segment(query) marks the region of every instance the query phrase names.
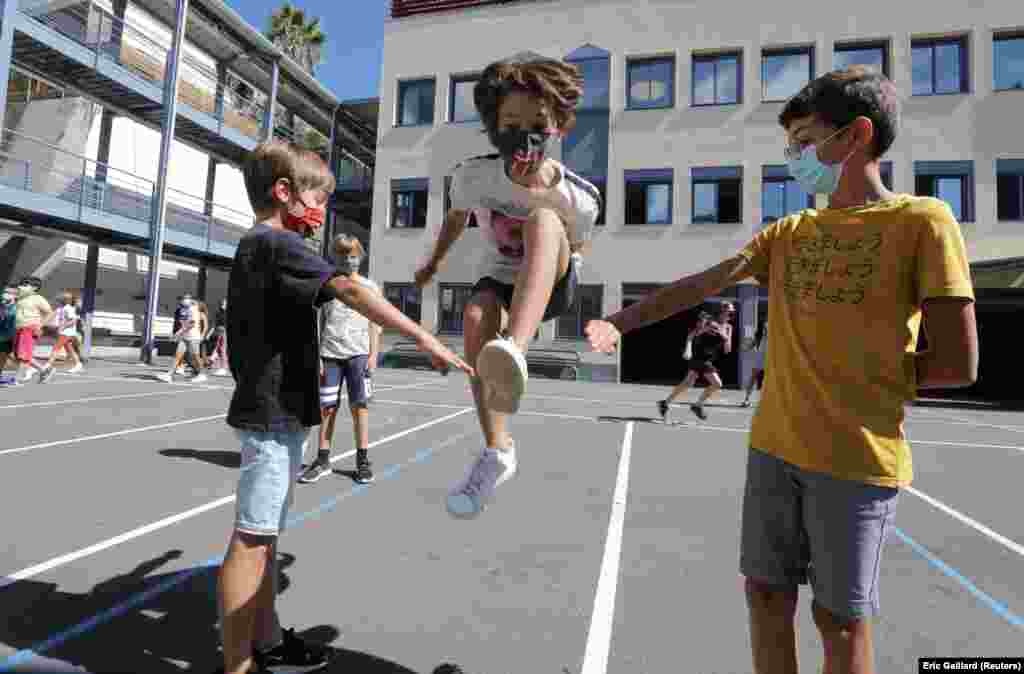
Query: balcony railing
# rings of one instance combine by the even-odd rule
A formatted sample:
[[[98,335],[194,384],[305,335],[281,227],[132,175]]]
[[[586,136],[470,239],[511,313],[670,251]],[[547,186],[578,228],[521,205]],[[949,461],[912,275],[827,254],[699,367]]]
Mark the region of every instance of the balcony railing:
[[[79,221],[86,211],[106,213],[147,223],[151,222],[156,202],[156,186],[154,182],[11,130],[4,130],[0,147],[0,185],[38,194],[55,197],[77,205]],[[165,222],[166,230],[192,235],[203,240],[208,251],[212,242],[235,245],[253,223],[251,216],[236,210],[169,187]]]
[[[169,48],[151,38],[140,28],[115,16],[110,12],[92,3],[83,2],[48,13],[31,13],[30,17],[94,52],[97,66],[101,57],[117,63],[145,81],[162,86],[164,82],[169,58]],[[181,60],[178,94],[181,101],[198,111],[217,116],[217,98],[222,98],[224,102],[222,117],[224,124],[253,139],[260,139],[267,108],[266,102],[245,86],[226,91],[213,70],[186,53]]]

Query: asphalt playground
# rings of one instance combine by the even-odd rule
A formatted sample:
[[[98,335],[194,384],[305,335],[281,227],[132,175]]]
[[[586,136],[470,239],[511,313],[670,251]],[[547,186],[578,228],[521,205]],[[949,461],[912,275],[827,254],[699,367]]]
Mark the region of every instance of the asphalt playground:
[[[371,410],[371,455],[378,480],[367,487],[352,482],[351,426],[339,417],[334,454],[336,475],[298,488],[290,527],[281,540],[282,583],[279,605],[284,625],[338,649],[327,674],[428,674],[441,662],[457,663],[469,674],[748,674],[751,670],[745,601],[737,568],[740,512],[750,410],[738,407],[739,392],[728,392],[700,423],[681,405],[665,425],[653,405],[664,388],[532,379],[521,413],[512,421],[520,466],[518,477],[499,488],[497,501],[476,521],[454,521],[444,512],[444,496],[481,444],[465,376],[382,368]],[[82,375],[59,373],[47,384],[0,388],[0,508],[4,523],[0,554],[0,672],[165,673],[210,671],[218,664],[215,574],[231,528],[238,461],[237,441],[223,418],[234,382],[213,376],[204,384],[158,382],[155,370],[115,356],[94,358]],[[913,445],[917,480],[901,497],[896,529],[884,554],[876,656],[880,672],[918,672],[918,658],[1024,656],[1024,518],[1020,507],[1024,469],[1024,413],[982,408],[913,406],[907,426]],[[820,672],[821,654],[806,592],[799,606],[803,671]]]

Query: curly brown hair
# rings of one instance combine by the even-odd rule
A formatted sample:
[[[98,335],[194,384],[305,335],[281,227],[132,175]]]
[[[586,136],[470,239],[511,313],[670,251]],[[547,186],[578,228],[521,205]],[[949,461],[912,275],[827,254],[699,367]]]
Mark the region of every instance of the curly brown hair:
[[[569,131],[575,123],[575,109],[583,94],[584,81],[578,66],[563,61],[532,55],[524,55],[498,61],[487,66],[474,88],[474,103],[483,123],[486,132],[494,145],[498,124],[498,113],[501,102],[513,91],[523,91],[544,101],[552,116],[552,120],[560,130]]]

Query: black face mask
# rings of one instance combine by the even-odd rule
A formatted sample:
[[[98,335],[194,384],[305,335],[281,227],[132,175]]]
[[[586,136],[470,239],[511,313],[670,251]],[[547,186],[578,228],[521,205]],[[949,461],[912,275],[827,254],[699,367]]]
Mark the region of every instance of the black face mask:
[[[505,161],[507,167],[513,160],[516,155],[520,154],[531,160],[534,171],[540,166],[557,138],[556,134],[539,131],[531,131],[513,128],[494,133],[491,140]]]

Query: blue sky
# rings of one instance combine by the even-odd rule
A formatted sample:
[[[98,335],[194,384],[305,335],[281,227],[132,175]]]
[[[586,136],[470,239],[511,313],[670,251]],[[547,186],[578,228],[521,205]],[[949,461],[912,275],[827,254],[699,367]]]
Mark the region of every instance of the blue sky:
[[[324,53],[324,62],[317,68],[316,77],[341,100],[368,98],[378,96],[384,20],[390,3],[386,0],[293,0],[292,4],[304,10],[309,18],[320,17],[322,28],[328,38]],[[227,0],[227,4],[261,32],[265,30],[272,11],[282,4],[282,0]]]

